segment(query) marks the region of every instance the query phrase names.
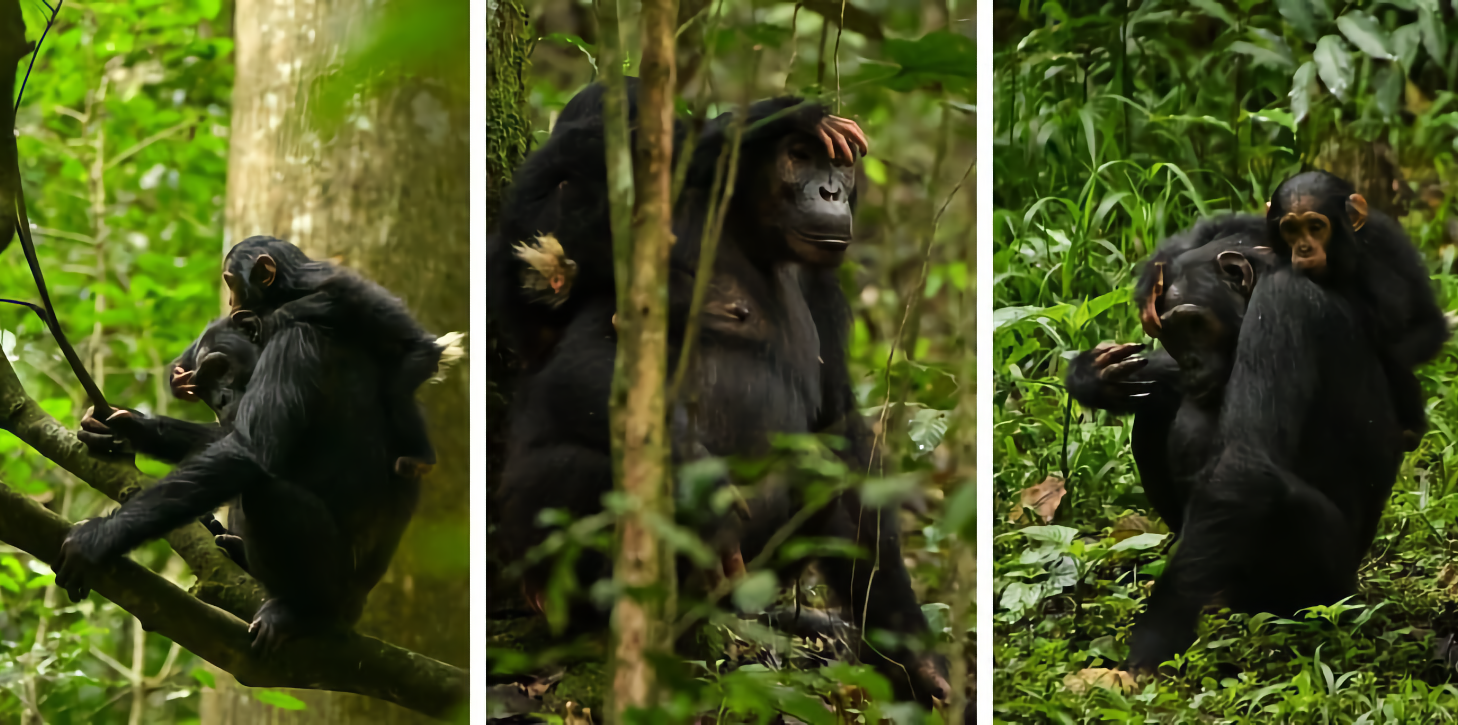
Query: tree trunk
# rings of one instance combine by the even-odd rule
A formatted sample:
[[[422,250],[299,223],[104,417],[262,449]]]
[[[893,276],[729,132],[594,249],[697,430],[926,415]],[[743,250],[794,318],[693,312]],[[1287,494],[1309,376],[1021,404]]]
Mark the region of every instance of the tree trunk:
[[[488,7],[487,53],[488,57],[487,114],[487,230],[494,230],[502,197],[516,167],[525,156],[531,132],[525,80],[532,42],[526,14],[518,0],[499,0]],[[486,490],[488,497],[494,496],[505,457],[505,426],[510,400],[510,372],[514,366],[514,358],[500,341],[496,322],[488,320],[486,348],[487,390],[486,454],[487,473]],[[497,585],[504,565],[491,554],[501,550],[489,533],[487,543],[486,591],[493,593],[487,606],[501,608],[525,608],[516,588]]]
[[[627,722],[626,709],[656,706],[658,693],[649,655],[670,650],[675,585],[671,558],[647,522],[650,515],[672,519],[666,434],[667,312],[668,255],[673,236],[671,229],[671,192],[675,57],[676,0],[644,0],[642,7],[642,47],[636,161],[634,165],[634,209],[630,280],[618,278],[619,291],[626,287],[627,304],[618,306],[618,355],[628,394],[619,417],[623,420],[622,469],[616,485],[637,502],[618,522],[618,548],[614,574],[620,595],[613,610],[613,722]]]
[[[408,79],[362,92],[336,129],[321,129],[311,120],[329,82],[341,72],[341,59],[390,8],[369,0],[337,0],[331,3],[239,0],[236,15],[236,71],[225,246],[259,233],[287,238],[315,258],[336,258],[400,295],[426,328],[438,334],[469,329],[469,112],[460,74],[443,62],[416,67]],[[359,631],[459,666],[469,666],[469,510],[468,371],[464,363],[453,368],[444,382],[422,388],[420,395],[440,462],[423,483],[421,504],[387,575],[372,593]],[[205,693],[201,720],[209,725],[268,723],[429,723],[424,717],[389,704],[357,696],[309,691],[290,691],[309,706],[303,711],[283,711],[264,704],[222,675],[218,690]]]

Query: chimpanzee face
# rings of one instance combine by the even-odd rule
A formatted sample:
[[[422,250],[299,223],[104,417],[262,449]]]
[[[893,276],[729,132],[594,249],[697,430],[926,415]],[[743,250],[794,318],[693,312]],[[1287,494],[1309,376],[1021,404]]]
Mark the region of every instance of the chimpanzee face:
[[[197,394],[221,419],[241,397],[257,364],[258,348],[244,333],[238,330],[228,321],[211,325],[199,341],[196,353],[198,362],[192,381]]]
[[[765,165],[762,181],[765,192],[757,205],[762,223],[776,228],[781,232],[790,255],[800,261],[817,266],[839,266],[851,242],[853,234],[851,199],[855,185],[854,167],[835,166],[827,153],[823,142],[807,133],[786,134],[777,142],[772,163]]]
[[[1367,201],[1359,194],[1345,192],[1335,178],[1323,172],[1307,172],[1288,179],[1277,190],[1267,212],[1268,223],[1276,227],[1281,240],[1290,250],[1292,267],[1319,278],[1327,271],[1333,237],[1363,228],[1368,210]]]
[[[253,309],[263,302],[267,288],[272,285],[276,278],[277,266],[275,260],[268,254],[252,254],[235,249],[230,251],[225,260],[224,280],[230,291],[230,311],[236,312],[242,309]]]
[[[1161,341],[1180,366],[1187,393],[1215,392],[1222,388],[1233,364],[1239,331],[1248,302],[1258,277],[1276,265],[1277,257],[1268,247],[1249,247],[1243,238],[1219,240],[1181,255],[1168,269],[1168,283],[1157,300],[1160,315]]]

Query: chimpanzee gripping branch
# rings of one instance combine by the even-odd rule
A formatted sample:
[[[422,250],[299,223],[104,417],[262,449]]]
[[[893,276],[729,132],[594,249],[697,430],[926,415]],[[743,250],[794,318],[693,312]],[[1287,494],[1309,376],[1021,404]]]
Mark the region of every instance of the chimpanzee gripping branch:
[[[197,575],[196,598],[143,567],[125,559],[99,576],[94,590],[138,618],[149,631],[157,632],[233,675],[241,683],[250,686],[306,688],[350,692],[388,701],[432,716],[445,717],[467,701],[466,671],[372,638],[352,633],[340,638],[303,638],[287,644],[277,655],[264,660],[253,655],[246,624],[264,598],[258,584],[220,551],[203,525],[193,523],[165,537]],[[0,355],[0,429],[8,431],[57,464],[115,500],[123,501],[152,482],[132,466],[95,459],[63,424],[46,414],[24,391],[9,361]],[[0,540],[51,564],[71,524],[30,499],[0,484]]]
[[[286,643],[277,654],[266,659],[254,655],[247,623],[228,613],[203,603],[160,576],[125,558],[109,569],[95,574],[93,589],[138,618],[148,631],[158,632],[234,676],[241,683],[249,686],[305,688],[349,692],[384,700],[439,718],[449,717],[467,701],[468,687],[464,670],[354,632],[338,638],[303,638]],[[71,524],[27,497],[0,483],[0,538],[47,563],[53,562]]]

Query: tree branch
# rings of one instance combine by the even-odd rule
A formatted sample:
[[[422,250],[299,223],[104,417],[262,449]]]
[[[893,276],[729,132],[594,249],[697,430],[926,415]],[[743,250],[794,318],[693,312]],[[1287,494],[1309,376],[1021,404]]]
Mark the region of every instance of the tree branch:
[[[94,590],[140,620],[146,630],[159,633],[229,673],[246,686],[308,688],[354,693],[387,701],[440,719],[450,716],[469,699],[466,671],[358,633],[334,637],[310,637],[287,641],[276,655],[265,660],[252,654],[251,637],[243,620],[202,602],[130,559],[122,559],[89,578]],[[65,519],[0,483],[0,536],[12,545],[51,565],[71,525]]]

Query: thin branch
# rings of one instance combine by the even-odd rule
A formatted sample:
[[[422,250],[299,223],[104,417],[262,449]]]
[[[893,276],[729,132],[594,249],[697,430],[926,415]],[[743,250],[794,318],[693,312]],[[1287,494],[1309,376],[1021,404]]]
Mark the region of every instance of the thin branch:
[[[198,121],[188,120],[158,132],[144,139],[106,162],[103,170],[109,170],[143,150],[147,147],[174,134],[179,131],[196,125]]]

